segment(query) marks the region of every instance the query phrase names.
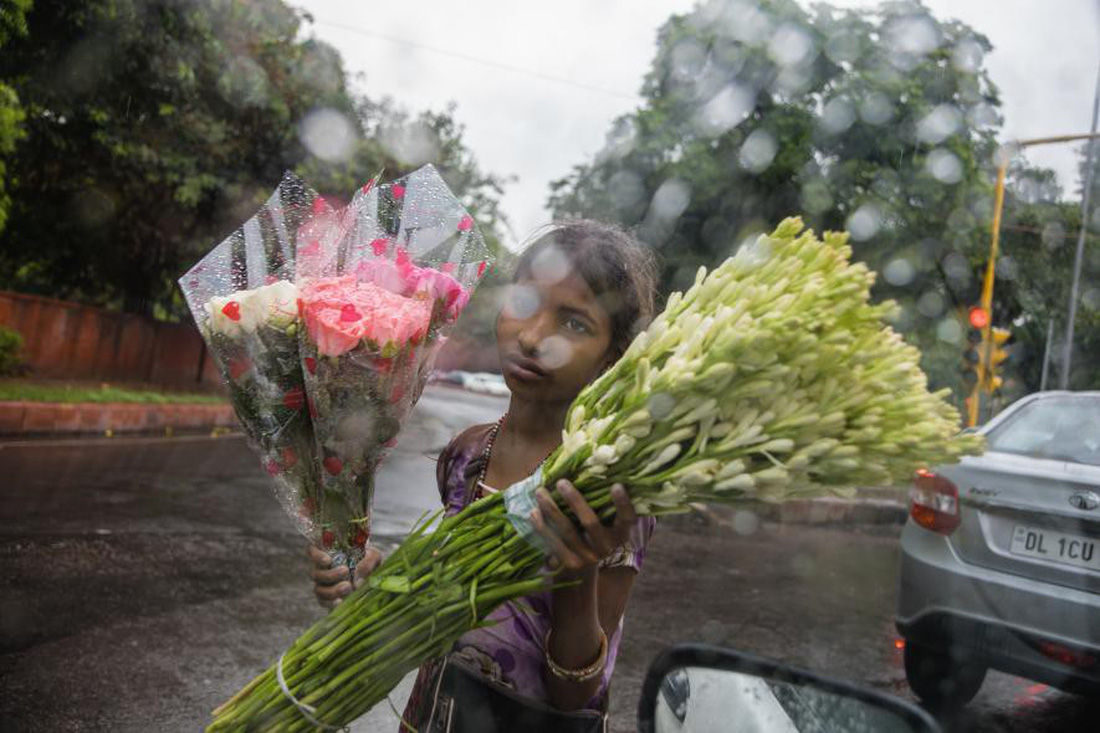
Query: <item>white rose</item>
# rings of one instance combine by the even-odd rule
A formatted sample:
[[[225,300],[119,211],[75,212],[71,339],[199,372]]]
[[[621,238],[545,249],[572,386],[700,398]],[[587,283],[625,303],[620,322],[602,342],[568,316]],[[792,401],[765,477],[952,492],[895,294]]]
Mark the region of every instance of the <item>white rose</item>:
[[[285,326],[297,319],[297,305],[298,291],[294,284],[286,280],[280,280],[273,283],[251,291],[249,300],[256,301],[265,315],[266,320],[276,326]]]
[[[240,291],[223,297],[215,296],[203,306],[207,313],[209,326],[214,332],[234,337],[242,332],[251,332],[266,322],[279,327],[287,326],[297,317],[297,288],[290,281],[280,280],[272,284],[249,290]]]

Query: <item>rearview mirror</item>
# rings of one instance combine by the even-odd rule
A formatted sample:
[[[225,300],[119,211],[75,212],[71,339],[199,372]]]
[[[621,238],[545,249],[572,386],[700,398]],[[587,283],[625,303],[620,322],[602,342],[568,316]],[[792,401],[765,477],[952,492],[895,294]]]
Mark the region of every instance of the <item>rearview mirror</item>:
[[[698,644],[674,646],[658,655],[647,672],[638,709],[638,729],[643,733],[826,733],[941,733],[938,724],[923,710],[907,702],[879,692],[730,649]]]

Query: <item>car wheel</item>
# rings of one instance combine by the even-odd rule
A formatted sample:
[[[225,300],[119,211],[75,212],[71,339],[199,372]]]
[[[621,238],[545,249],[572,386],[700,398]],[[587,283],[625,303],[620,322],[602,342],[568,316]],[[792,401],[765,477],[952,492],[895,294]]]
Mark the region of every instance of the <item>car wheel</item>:
[[[913,642],[907,642],[904,651],[904,663],[907,680],[910,687],[927,707],[936,710],[948,710],[960,708],[972,700],[978,692],[986,676],[987,667],[971,659],[945,651],[941,651]]]

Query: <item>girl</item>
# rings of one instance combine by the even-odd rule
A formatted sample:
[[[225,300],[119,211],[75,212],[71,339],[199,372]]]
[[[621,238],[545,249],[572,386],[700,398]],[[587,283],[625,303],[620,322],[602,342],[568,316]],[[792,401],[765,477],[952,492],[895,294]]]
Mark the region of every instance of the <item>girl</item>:
[[[580,390],[613,364],[654,313],[655,272],[647,250],[619,228],[581,219],[553,225],[523,253],[495,328],[503,375],[512,395],[507,412],[494,424],[474,426],[460,434],[442,452],[437,465],[438,487],[448,514],[531,475],[559,444],[566,412]],[[606,712],[608,688],[621,634],[622,617],[655,520],[638,518],[623,486],[612,489],[618,516],[612,526],[603,526],[576,489],[566,480],[555,487],[584,528],[580,530],[555,506],[546,488],[539,489],[532,521],[550,554],[549,564],[569,586],[524,599],[523,604],[507,604],[490,614],[496,625],[468,633],[457,642],[454,653],[494,685],[510,689],[537,708],[564,711],[590,710],[597,717]],[[350,578],[346,567],[330,569],[330,557],[310,546],[316,595],[323,604],[338,603],[382,561],[373,547]],[[440,660],[422,666],[403,719],[416,729],[426,723],[437,700]],[[541,725],[563,729],[564,723],[543,718]],[[462,695],[454,703],[463,710]]]

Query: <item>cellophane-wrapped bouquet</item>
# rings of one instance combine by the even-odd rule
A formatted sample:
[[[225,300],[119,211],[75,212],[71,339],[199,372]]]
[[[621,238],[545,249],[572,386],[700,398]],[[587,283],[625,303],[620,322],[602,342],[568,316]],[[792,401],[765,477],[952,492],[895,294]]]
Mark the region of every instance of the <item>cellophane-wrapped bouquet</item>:
[[[852,263],[846,235],[827,233],[821,241],[797,219],[787,219],[771,234],[744,248],[709,274],[703,269],[688,292],[671,296],[664,310],[615,365],[577,396],[567,416],[562,444],[532,477],[442,520],[432,532],[422,524],[371,574],[370,581],[304,634],[272,666],[216,711],[209,730],[305,730],[346,724],[382,700],[409,670],[449,650],[458,637],[479,626],[498,605],[544,588],[554,580],[545,574],[545,556],[532,540],[529,518],[535,488],[567,477],[606,520],[614,516],[609,487],[622,482],[641,515],[683,512],[694,502],[781,501],[794,497],[848,493],[854,485],[899,483],[921,467],[952,461],[981,449],[978,437],[958,434],[959,416],[942,392],[931,393],[918,365],[919,353],[885,323],[896,306],[869,302],[873,274],[861,263]]]
[[[389,185],[365,184],[347,206],[335,209],[290,173],[270,199],[245,225],[216,247],[180,280],[190,308],[227,385],[235,412],[273,481],[277,496],[305,535],[351,566],[361,557],[369,536],[374,473],[421,393],[441,344],[491,261],[486,245],[472,219],[432,166],[427,166]]]
[[[302,532],[317,542],[321,540],[311,514],[301,510],[318,496],[320,466],[314,459],[313,426],[306,408],[306,395],[299,348],[298,292],[294,282],[294,265],[299,232],[310,229],[318,231],[336,226],[335,214],[320,196],[294,175],[286,174],[276,191],[252,218],[209,252],[178,281],[211,356],[221,374],[239,422],[272,480],[276,496]]]
[[[370,535],[370,509],[376,467],[396,442],[400,427],[419,398],[445,336],[470,299],[471,292],[489,265],[489,252],[474,222],[432,166],[427,166],[391,184],[364,186],[342,213],[338,236],[312,236],[298,252],[296,275],[302,327],[299,331],[305,386],[320,466],[320,502],[315,508],[324,518],[323,546],[343,553],[354,564]]]

